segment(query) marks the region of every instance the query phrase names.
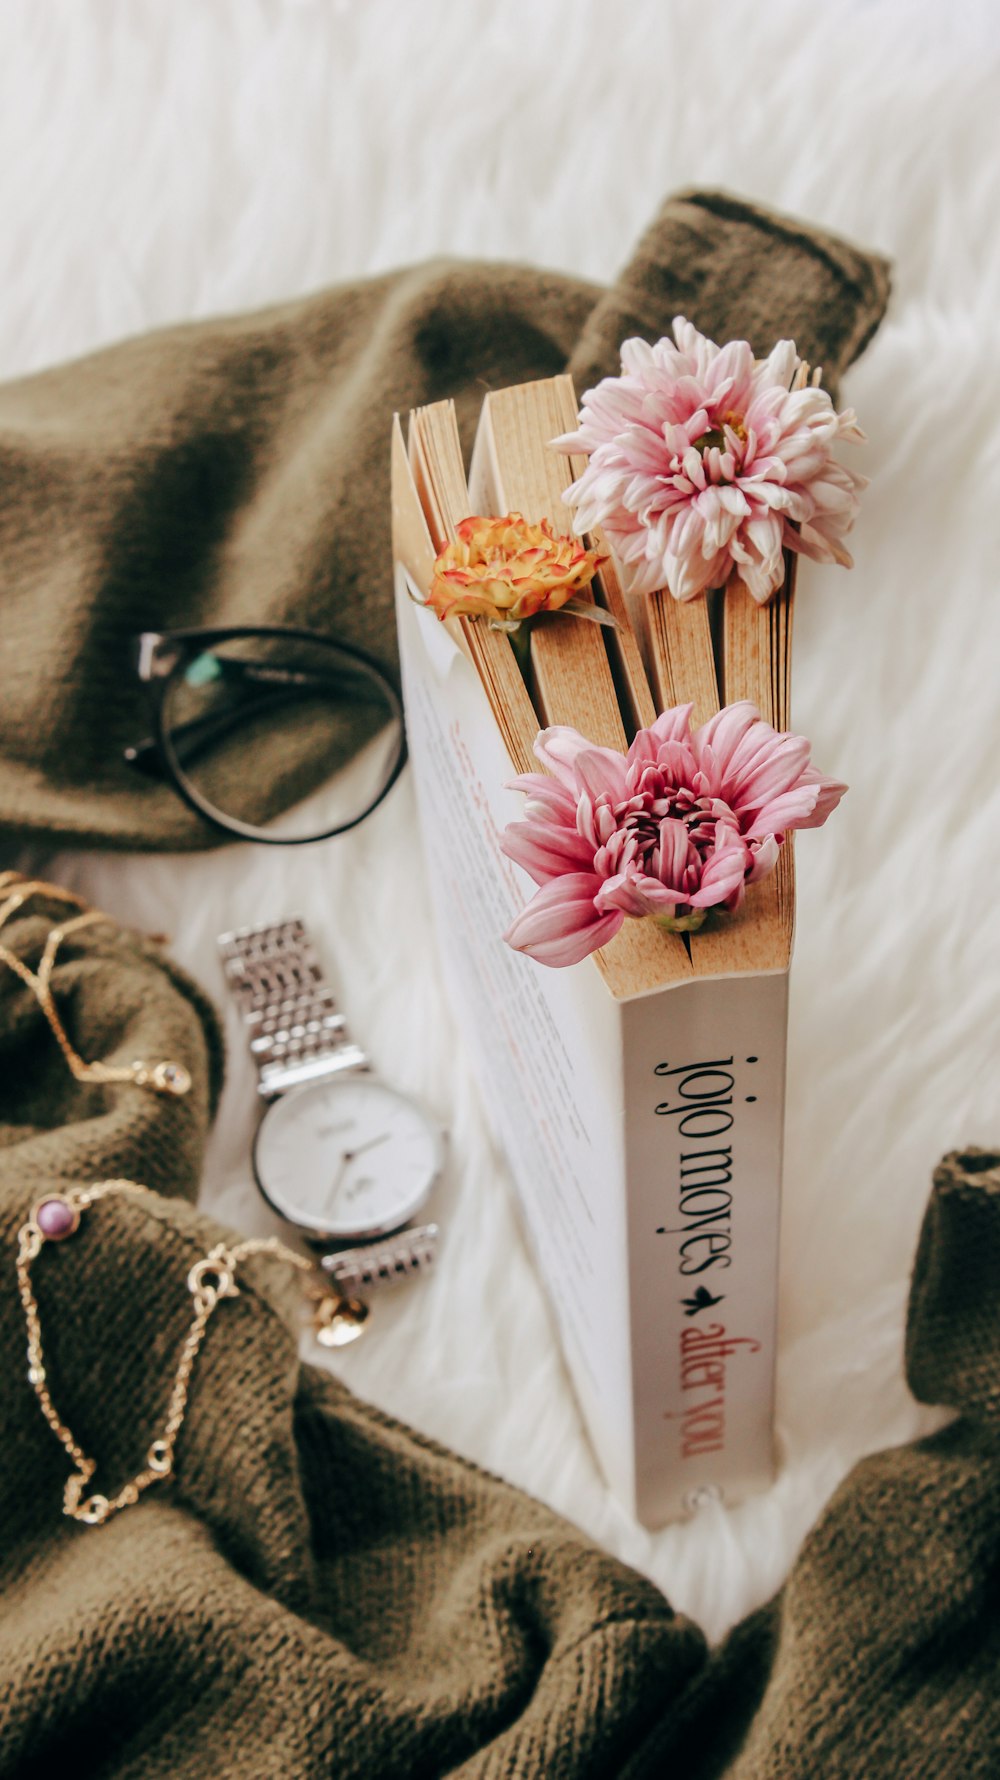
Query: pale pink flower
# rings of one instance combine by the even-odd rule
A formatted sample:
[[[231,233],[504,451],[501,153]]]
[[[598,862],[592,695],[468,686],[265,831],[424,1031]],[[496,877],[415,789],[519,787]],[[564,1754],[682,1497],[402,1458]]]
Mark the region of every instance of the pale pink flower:
[[[541,886],[504,935],[508,944],[547,965],[573,965],[613,937],[627,916],[648,917],[676,931],[697,929],[711,908],[732,911],[743,901],[746,887],[772,871],[787,831],[822,825],[847,788],[809,765],[810,745],[804,737],[775,731],[749,701],[732,704],[693,732],[690,725],[691,704],[675,707],[637,734],[626,755],[590,743],[573,728],[557,726],[540,731],[534,751],[550,774],[521,774],[512,784],[527,794],[523,820],[508,824],[501,839],[502,850]]]
[[[564,453],[588,453],[589,465],[564,496],[576,509],[574,527],[580,535],[600,525],[618,556],[630,590],[644,593],[665,587],[681,601],[724,583],[735,567],[755,600],[763,604],[783,581],[783,548],[851,567],[851,559],[842,541],[855,517],[866,480],[837,462],[832,451],[837,440],[863,441],[853,410],[836,413],[828,394],[811,382],[792,341],[779,341],[766,360],[755,360],[749,343],[735,340],[720,348],[682,318],[674,320],[673,334],[652,346],[634,337],[621,348],[622,375],[605,379],[583,396],[578,429],[552,441]]]

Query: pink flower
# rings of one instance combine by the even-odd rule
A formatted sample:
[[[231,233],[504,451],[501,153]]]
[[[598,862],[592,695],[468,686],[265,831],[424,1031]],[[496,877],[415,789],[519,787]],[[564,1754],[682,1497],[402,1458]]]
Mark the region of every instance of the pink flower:
[[[648,917],[673,930],[693,930],[702,924],[710,907],[733,911],[742,902],[746,887],[772,871],[787,831],[822,825],[847,788],[811,767],[807,739],[774,730],[748,701],[730,705],[692,733],[689,704],[665,711],[650,728],[638,732],[626,755],[591,744],[573,728],[554,726],[539,732],[534,751],[551,775],[524,774],[512,783],[527,794],[523,820],[508,824],[501,841],[504,852],[541,886],[504,935],[508,944],[547,965],[573,965],[613,937],[627,916]]]
[[[601,525],[618,556],[631,591],[650,592],[666,586],[676,599],[687,600],[726,581],[735,566],[755,600],[764,604],[783,579],[783,547],[850,567],[851,558],[841,541],[853,522],[866,481],[833,459],[836,440],[863,441],[853,410],[836,413],[828,394],[812,382],[791,341],[779,341],[766,360],[755,361],[749,343],[737,340],[720,348],[681,317],[673,322],[674,341],[664,338],[653,347],[635,337],[621,348],[622,375],[605,379],[583,397],[578,430],[552,441],[561,452],[589,454],[588,466],[564,497],[577,508],[574,524],[579,535]]]

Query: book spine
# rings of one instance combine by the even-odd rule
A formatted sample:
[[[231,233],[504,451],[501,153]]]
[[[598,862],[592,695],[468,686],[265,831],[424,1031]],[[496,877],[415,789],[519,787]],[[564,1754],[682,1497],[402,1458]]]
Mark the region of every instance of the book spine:
[[[778,1246],[787,1017],[787,972],[699,981],[629,1003],[622,1009],[625,1082],[625,1142],[636,1515],[652,1527],[709,1499],[732,1502],[771,1481]]]

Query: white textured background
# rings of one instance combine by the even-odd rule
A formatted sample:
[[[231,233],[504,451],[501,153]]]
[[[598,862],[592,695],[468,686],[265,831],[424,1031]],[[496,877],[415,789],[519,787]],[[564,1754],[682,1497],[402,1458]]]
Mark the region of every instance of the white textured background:
[[[997,1077],[1000,403],[1000,193],[994,124],[1000,104],[1000,20],[993,6],[841,0],[836,5],[580,0],[421,0],[47,0],[0,0],[0,375],[9,376],[157,324],[248,306],[442,251],[548,263],[600,279],[613,275],[665,192],[688,183],[718,184],[807,216],[894,257],[892,313],[845,388],[871,438],[862,465],[873,479],[857,532],[854,574],[805,565],[796,620],[795,724],[813,737],[817,763],[853,787],[828,829],[799,843],[799,934],[793,976],[779,1381],[782,1473],[768,1496],[649,1536],[608,1499],[585,1440],[437,978],[408,781],[358,834],[295,856],[240,850],[178,861],[62,856],[51,868],[123,918],[174,933],[176,953],[219,995],[213,936],[223,927],[299,909],[315,927],[353,1026],[387,1076],[424,1100],[452,1128],[452,1161],[441,1199],[447,1246],[436,1278],[379,1306],[377,1325],[337,1363],[359,1391],[551,1502],[647,1573],[714,1635],[778,1585],[804,1532],[857,1455],[931,1426],[902,1384],[901,1341],[909,1265],[934,1160],[955,1144],[998,1141]],[[247,1163],[254,1108],[250,1075],[233,1025],[231,1079],[206,1171],[205,1202],[236,1226],[263,1227]]]

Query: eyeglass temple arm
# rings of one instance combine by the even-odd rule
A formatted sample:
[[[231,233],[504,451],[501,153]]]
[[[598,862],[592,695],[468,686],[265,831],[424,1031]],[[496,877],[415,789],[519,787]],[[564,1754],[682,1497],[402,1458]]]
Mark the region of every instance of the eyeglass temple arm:
[[[288,668],[266,661],[256,661],[251,658],[226,655],[214,649],[208,656],[217,672],[208,670],[200,684],[210,684],[216,679],[224,679],[228,685],[247,680],[256,686],[289,689],[335,689],[344,685],[344,675]],[[145,683],[165,680],[176,670],[176,656],[165,668],[157,665],[157,657],[151,652],[140,653],[139,676]],[[386,682],[383,689],[387,696],[387,702],[392,702],[395,695],[390,683]],[[370,671],[364,678],[378,680],[378,675]]]
[[[221,656],[227,682],[242,682],[252,690],[253,696],[246,699],[238,709],[219,712],[192,719],[172,729],[171,734],[174,753],[182,765],[196,759],[198,755],[250,716],[256,715],[269,706],[283,703],[300,691],[318,688],[327,690],[340,683],[338,677],[304,673],[298,670],[280,672],[266,665],[262,673],[260,664]],[[147,777],[163,781],[169,775],[158,737],[148,736],[124,749],[123,758],[127,764]],[[387,709],[392,710],[392,705],[387,697]]]
[[[171,730],[174,753],[183,765],[262,706],[284,700],[299,690],[330,689],[343,684],[342,677],[275,667],[273,663],[215,653],[210,657],[220,670],[218,677],[230,684],[247,683],[256,691],[256,697],[237,711],[222,712],[191,720]],[[123,749],[124,762],[148,778],[163,780],[170,776],[159,739],[153,735]],[[176,658],[168,665],[158,654],[157,646],[162,640],[158,633],[145,633],[140,640],[138,665],[140,678],[147,684],[162,680],[174,670]],[[401,714],[397,695],[389,683],[384,684],[388,707]]]

